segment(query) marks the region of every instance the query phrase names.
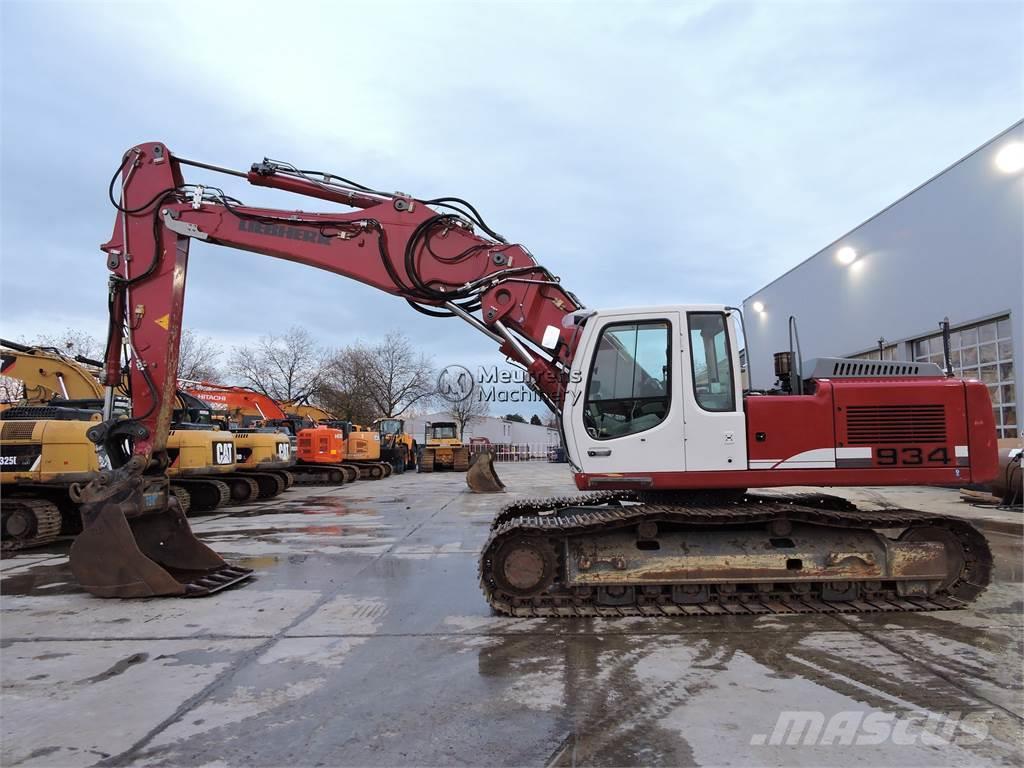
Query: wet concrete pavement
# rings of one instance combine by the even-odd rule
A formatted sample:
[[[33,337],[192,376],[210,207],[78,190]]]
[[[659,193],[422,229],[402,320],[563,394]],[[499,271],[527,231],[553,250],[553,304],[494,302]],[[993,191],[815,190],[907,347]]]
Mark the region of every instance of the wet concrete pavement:
[[[1024,639],[1020,515],[971,509],[949,491],[851,492],[864,504],[892,503],[980,517],[996,555],[996,582],[970,610],[929,614],[737,616],[674,619],[512,620],[491,615],[477,588],[476,557],[495,509],[517,497],[571,492],[566,466],[534,463],[498,467],[511,492],[501,497],[469,495],[459,475],[409,475],[333,489],[294,489],[275,501],[191,521],[198,535],[227,557],[256,568],[258,578],[247,586],[200,600],[103,601],[81,593],[71,582],[64,545],[2,561],[2,765],[149,765],[874,765],[1021,764],[1024,739]],[[781,711],[817,712],[830,725],[854,723],[850,736],[792,745],[772,734]]]

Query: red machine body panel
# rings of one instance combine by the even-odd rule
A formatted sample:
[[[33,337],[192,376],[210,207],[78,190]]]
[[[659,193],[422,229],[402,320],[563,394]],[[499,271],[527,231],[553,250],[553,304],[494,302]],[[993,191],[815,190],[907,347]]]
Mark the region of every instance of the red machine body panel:
[[[821,486],[961,485],[990,482],[996,475],[995,426],[986,386],[980,382],[940,377],[896,379],[833,379],[814,382],[815,391],[808,395],[750,395],[744,400],[747,418],[748,470],[735,471],[690,471],[643,473],[577,473],[574,480],[580,490],[601,489],[753,488],[802,485]]]
[[[830,382],[818,382],[814,393],[807,395],[753,395],[746,398],[748,460],[751,468],[771,469],[780,463],[811,452],[834,445],[834,426],[832,386]]]

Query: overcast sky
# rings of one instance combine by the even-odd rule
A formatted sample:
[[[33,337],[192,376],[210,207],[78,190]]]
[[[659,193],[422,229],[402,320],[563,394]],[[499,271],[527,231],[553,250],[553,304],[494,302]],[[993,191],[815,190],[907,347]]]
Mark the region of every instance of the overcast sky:
[[[105,187],[124,150],[141,141],[160,140],[183,156],[244,169],[264,155],[422,197],[457,195],[472,201],[496,230],[526,246],[590,307],[739,301],[1014,122],[1024,113],[1024,6],[1021,2],[529,3],[189,3],[62,3],[2,1],[2,336],[29,337],[73,327],[104,333],[106,268],[99,244],[109,238],[114,216]],[[192,242],[185,323],[229,348],[296,323],[308,327],[325,346],[375,340],[391,329],[402,328],[440,364],[499,362],[491,342],[460,322],[424,319],[399,300],[343,278],[255,255]],[[247,203],[322,209],[328,206],[188,169],[187,181],[213,180]]]

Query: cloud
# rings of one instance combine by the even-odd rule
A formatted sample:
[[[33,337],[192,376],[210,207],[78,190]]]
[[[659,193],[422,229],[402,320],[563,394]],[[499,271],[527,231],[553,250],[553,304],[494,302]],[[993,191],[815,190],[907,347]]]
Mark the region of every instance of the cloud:
[[[99,247],[114,220],[104,188],[123,151],[135,142],[158,139],[185,156],[240,168],[267,155],[418,195],[456,194],[472,200],[497,230],[526,245],[590,306],[738,301],[1017,119],[1023,102],[1020,5],[1005,3],[736,3],[651,4],[471,3],[287,4],[134,4],[6,2],[3,9],[2,284],[2,334],[31,336],[70,325],[103,332],[106,273]],[[186,313],[187,324],[230,345],[299,323],[331,347],[401,328],[440,360],[455,348],[476,359],[495,354],[490,342],[458,321],[436,322],[418,316],[402,302],[340,277],[213,246],[193,245]],[[218,178],[228,192],[252,204],[320,208],[315,203]]]

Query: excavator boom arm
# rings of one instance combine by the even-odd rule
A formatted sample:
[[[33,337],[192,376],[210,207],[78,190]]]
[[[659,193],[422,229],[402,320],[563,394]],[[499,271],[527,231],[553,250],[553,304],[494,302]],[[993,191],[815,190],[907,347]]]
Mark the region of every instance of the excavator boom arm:
[[[224,170],[174,157],[162,143],[146,143],[130,149],[111,182],[111,201],[119,208],[112,238],[103,246],[112,275],[110,292],[111,332],[105,364],[107,386],[118,383],[122,346],[130,347],[132,399],[137,421],[144,429],[132,437],[138,453],[159,452],[169,424],[181,330],[189,241],[195,239],[284,259],[348,277],[403,298],[428,315],[459,316],[494,339],[508,358],[527,369],[550,406],[557,408],[573,352],[574,324],[566,318],[582,306],[523,246],[503,242],[466,203],[449,197],[426,202],[456,211],[439,213],[425,202],[406,196],[371,192],[329,174],[305,172],[266,160],[245,176],[255,184],[357,207],[353,212],[311,213],[244,206],[217,188],[184,184],[182,165]],[[477,226],[491,233],[490,239],[474,232]]]
[[[0,373],[19,380],[25,385],[27,402],[38,404],[47,402],[54,398],[69,400],[101,399],[103,393],[102,388],[93,375],[78,361],[66,357],[55,349],[34,347],[0,339]]]

